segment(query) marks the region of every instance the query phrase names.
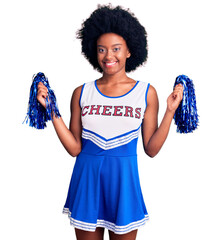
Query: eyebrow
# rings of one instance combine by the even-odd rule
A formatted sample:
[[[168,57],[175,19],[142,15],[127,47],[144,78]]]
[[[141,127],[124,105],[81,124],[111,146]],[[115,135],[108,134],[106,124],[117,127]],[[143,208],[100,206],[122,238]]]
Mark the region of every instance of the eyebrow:
[[[123,45],[119,43],[116,44],[113,44],[112,47],[120,45]],[[97,47],[104,47],[105,49],[105,46],[101,45],[97,45]]]

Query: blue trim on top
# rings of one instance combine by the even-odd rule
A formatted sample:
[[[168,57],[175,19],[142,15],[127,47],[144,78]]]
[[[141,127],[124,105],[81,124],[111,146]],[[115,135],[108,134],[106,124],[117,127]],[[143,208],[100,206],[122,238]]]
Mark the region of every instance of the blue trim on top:
[[[133,130],[130,131],[125,133],[109,139],[107,139],[100,135],[90,130],[83,128],[84,131],[91,133],[102,139],[106,141],[110,141],[124,136],[130,134],[130,133],[138,131],[142,124],[140,124],[140,125],[137,129]]]
[[[147,88],[145,95],[145,100],[146,106],[147,108],[147,97],[150,84],[149,82]]]
[[[133,156],[137,155],[137,149],[138,137],[135,138],[125,143],[121,144],[114,144],[107,149],[105,147],[105,149],[100,145],[96,144],[98,143],[92,140],[93,139],[88,139],[82,138],[82,150],[80,154],[94,155],[99,156],[113,156],[124,157]]]
[[[84,86],[85,88],[85,82],[82,87],[80,97],[79,102],[80,108],[81,106],[81,100],[83,92]]]
[[[98,92],[103,96],[109,98],[119,98],[123,97],[127,95],[132,91],[133,91],[134,88],[138,85],[139,81],[137,81],[133,88],[125,94],[120,96],[108,96],[103,94],[99,89],[96,82],[98,81],[96,79],[95,82],[95,86]]]

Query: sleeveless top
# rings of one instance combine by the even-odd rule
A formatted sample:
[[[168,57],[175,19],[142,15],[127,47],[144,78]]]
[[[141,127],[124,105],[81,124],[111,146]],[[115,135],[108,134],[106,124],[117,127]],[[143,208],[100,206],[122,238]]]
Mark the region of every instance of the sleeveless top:
[[[99,89],[96,80],[83,85],[80,99],[82,126],[82,151],[77,157],[70,184],[67,199],[64,207],[63,212],[68,214],[72,225],[77,228],[88,231],[95,231],[96,227],[104,227],[118,234],[123,234],[131,231],[145,224],[149,217],[144,202],[140,186],[137,162],[137,142],[147,104],[147,95],[149,87],[148,83],[137,81],[133,88],[124,95],[116,97],[105,96]]]

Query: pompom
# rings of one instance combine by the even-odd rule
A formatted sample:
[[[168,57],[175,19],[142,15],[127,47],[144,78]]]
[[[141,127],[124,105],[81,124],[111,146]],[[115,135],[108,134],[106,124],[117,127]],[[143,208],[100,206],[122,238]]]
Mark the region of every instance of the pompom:
[[[183,98],[180,104],[175,113],[174,117],[175,123],[177,126],[177,132],[182,133],[189,133],[194,131],[198,126],[199,121],[197,112],[196,101],[195,91],[193,83],[191,79],[184,75],[179,75],[176,79],[174,86],[174,87],[178,84],[182,84],[183,88]]]
[[[48,80],[45,76],[44,73],[39,72],[38,74],[34,75],[32,84],[30,90],[30,94],[28,108],[27,115],[24,121],[24,122],[28,123],[29,120],[29,126],[33,127],[37,129],[44,129],[46,126],[46,122],[53,119],[53,115],[58,118],[61,117],[58,108],[55,95],[53,91],[50,87]],[[46,109],[38,102],[37,97],[37,93],[38,89],[37,89],[39,81],[40,82],[42,82],[48,89],[48,96],[46,99]]]

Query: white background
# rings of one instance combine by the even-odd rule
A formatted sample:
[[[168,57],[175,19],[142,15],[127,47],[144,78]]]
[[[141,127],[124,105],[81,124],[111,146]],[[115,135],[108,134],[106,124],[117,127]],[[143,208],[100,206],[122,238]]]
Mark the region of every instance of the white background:
[[[75,33],[81,26],[82,21],[87,18],[99,3],[108,3],[107,1],[41,0],[9,0],[0,2],[1,41],[0,46],[1,69],[0,102],[1,111],[0,126],[1,145],[0,158],[0,212],[1,224],[0,238],[5,240],[12,239],[34,240],[39,239],[75,239],[73,230],[66,215],[61,214],[64,204],[75,159],[68,155],[58,140],[51,122],[45,130],[35,130],[22,123],[26,115],[29,93],[33,74],[41,71],[46,74],[58,100],[60,110],[65,122],[69,123],[70,112],[69,107],[73,89],[85,82],[94,80],[101,75],[94,71],[81,54],[80,40],[75,39]],[[200,116],[200,126],[194,133],[185,135],[176,133],[176,127],[173,123],[167,141],[158,155],[152,160],[144,154],[140,140],[138,148],[140,178],[144,196],[150,218],[149,222],[139,230],[138,239],[158,240],[163,239],[179,240],[209,239],[222,240],[222,204],[221,184],[222,180],[221,153],[221,68],[222,44],[221,26],[222,18],[220,1],[212,0],[146,0],[112,0],[113,6],[118,4],[131,9],[148,32],[149,52],[149,59],[146,65],[129,76],[136,79],[149,82],[157,89],[160,105],[159,122],[162,118],[166,107],[166,98],[170,93],[177,75],[186,74],[195,82],[198,112]]]

